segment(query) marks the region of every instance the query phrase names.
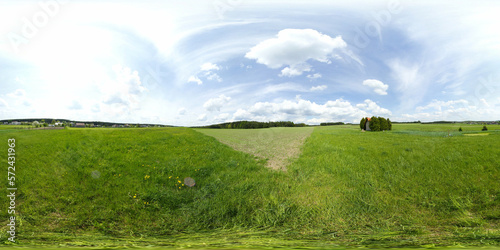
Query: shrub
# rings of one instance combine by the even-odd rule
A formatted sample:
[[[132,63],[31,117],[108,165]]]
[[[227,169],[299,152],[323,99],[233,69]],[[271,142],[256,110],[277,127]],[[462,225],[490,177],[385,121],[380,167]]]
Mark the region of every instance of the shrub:
[[[460,126],[458,131],[461,132],[462,132],[462,128]]]
[[[482,131],[487,131],[488,130],[486,126],[484,125],[482,129]]]
[[[388,125],[388,130],[392,130],[392,123],[388,117],[387,121]]]

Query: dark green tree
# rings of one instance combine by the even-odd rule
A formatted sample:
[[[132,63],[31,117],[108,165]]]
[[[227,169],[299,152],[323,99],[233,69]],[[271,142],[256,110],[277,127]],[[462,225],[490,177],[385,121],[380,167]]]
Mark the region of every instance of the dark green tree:
[[[392,130],[392,123],[388,117],[387,121],[388,125],[388,130]]]
[[[381,131],[388,130],[388,123],[386,119],[382,117],[378,117],[380,124],[380,129]]]
[[[363,117],[360,122],[360,127],[362,130],[365,129],[365,125],[366,119],[367,118]]]
[[[370,119],[369,124],[370,130],[373,131],[380,131],[380,122],[378,118],[374,116],[373,115]]]
[[[484,125],[482,129],[482,131],[487,131],[488,130],[486,126]]]

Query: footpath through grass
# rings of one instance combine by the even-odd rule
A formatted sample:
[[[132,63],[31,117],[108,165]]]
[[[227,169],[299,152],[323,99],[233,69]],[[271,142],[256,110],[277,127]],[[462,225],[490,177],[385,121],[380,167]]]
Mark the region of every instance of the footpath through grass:
[[[293,128],[275,127],[277,128],[253,129],[196,129],[197,131],[205,134],[214,137],[221,142],[228,145],[237,150],[254,155],[262,159],[266,160],[266,166],[276,169],[286,170],[286,166],[299,156],[301,148],[306,138],[309,137],[314,129],[313,127],[301,127]]]
[[[302,147],[302,154],[288,166],[286,172],[269,169],[252,155],[234,150],[211,137],[187,128],[27,130],[0,130],[0,152],[7,152],[7,138],[16,138],[16,180],[18,188],[16,195],[17,238],[22,246],[38,245],[59,246],[128,246],[215,247],[312,246],[327,248],[338,246],[381,246],[500,245],[500,149],[498,128],[489,127],[488,136],[440,135],[448,127],[395,124],[392,132],[361,132],[357,126],[317,127]],[[10,244],[7,240],[7,208],[0,211],[0,239],[3,244]],[[5,181],[1,181],[0,204],[8,204]],[[186,177],[192,177],[197,182],[193,188],[183,185]],[[2,171],[0,178],[7,180],[7,171]]]

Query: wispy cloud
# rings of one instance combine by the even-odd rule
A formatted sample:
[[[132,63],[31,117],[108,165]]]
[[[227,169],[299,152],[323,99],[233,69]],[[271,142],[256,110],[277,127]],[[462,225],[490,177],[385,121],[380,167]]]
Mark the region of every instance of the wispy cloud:
[[[315,86],[311,87],[311,89],[309,90],[314,91],[322,91],[328,88],[327,87],[326,85],[318,85],[320,86]]]

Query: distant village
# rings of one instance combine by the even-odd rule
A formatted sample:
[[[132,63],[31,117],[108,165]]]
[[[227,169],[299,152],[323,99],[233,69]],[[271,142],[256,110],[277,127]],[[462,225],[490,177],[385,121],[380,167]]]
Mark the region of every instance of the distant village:
[[[36,128],[59,128],[63,127],[84,128],[107,128],[105,127],[114,128],[133,128],[158,127],[171,127],[166,125],[154,124],[135,124],[121,123],[99,122],[85,122],[66,120],[44,119],[23,119],[21,120],[1,120],[0,124],[6,125],[29,126]]]

